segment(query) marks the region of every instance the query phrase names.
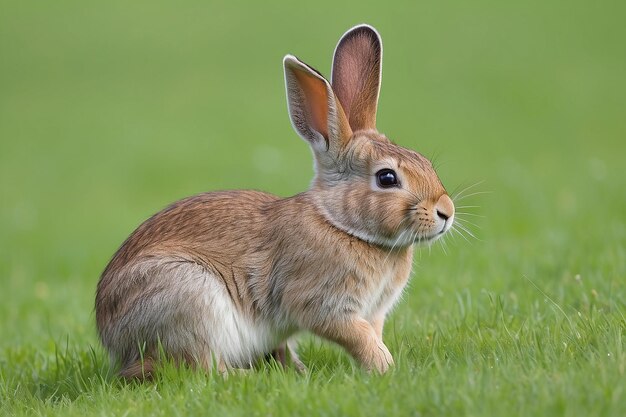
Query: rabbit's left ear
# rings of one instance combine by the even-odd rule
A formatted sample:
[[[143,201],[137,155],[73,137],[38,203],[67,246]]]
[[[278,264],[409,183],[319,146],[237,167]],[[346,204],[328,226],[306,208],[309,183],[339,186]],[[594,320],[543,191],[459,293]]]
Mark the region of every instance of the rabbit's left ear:
[[[323,152],[330,151],[334,154],[338,153],[351,137],[352,133],[344,112],[331,87],[327,80],[317,71],[292,55],[287,55],[284,59],[284,65],[288,107],[289,114],[294,128],[301,137],[308,141],[316,152]]]
[[[339,41],[334,53],[331,81],[332,88],[343,107],[350,126],[353,131],[376,128],[376,115],[382,72],[382,42],[379,34],[373,27],[364,24],[355,27],[347,31]]]

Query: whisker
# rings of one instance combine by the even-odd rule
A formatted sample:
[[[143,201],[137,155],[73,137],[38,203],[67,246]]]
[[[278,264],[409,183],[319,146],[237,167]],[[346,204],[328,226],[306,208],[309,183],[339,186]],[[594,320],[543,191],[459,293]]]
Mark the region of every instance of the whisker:
[[[471,225],[477,228],[478,229],[482,228],[481,227],[475,223],[467,219],[465,219],[457,217],[455,220],[457,221]]]
[[[459,235],[460,235],[460,233],[457,229],[456,224],[453,223],[450,229],[450,231],[451,235],[455,237]]]
[[[455,206],[456,209],[460,209],[477,208],[481,208],[481,206],[475,205],[467,205],[463,206]]]
[[[447,255],[447,250],[445,239],[445,235],[441,236],[437,239],[434,240],[436,241],[431,244],[435,245],[433,244],[439,244],[445,255]]]
[[[445,239],[447,237],[444,235],[439,239],[441,243],[440,245],[443,251],[446,256],[448,255],[447,250],[447,243]]]
[[[459,184],[448,194],[452,197],[460,194],[466,190],[476,185],[477,184],[472,184],[466,185],[462,183]]]
[[[460,223],[457,223],[457,227],[458,227],[465,232],[470,236],[475,239],[479,241],[481,241],[481,239],[477,238],[469,229]]]
[[[404,235],[408,230],[408,229],[400,233],[394,242],[391,248],[387,253],[387,254],[384,259],[382,264],[385,265],[390,255],[393,251],[396,245],[397,245]],[[400,226],[399,224],[398,229]],[[402,223],[403,222],[399,223],[402,224]]]
[[[459,230],[458,229],[454,224],[453,227],[452,226],[451,231],[453,231],[463,238],[464,240],[470,244],[472,244],[472,242]]]
[[[419,250],[418,249],[419,258],[420,262],[422,259],[422,254],[421,247],[418,246]],[[412,266],[415,267],[415,266],[416,265]]]
[[[462,212],[456,211],[455,214],[455,218],[458,218],[457,215],[466,216],[472,216],[482,218],[486,218],[486,216],[473,213],[467,212]]]
[[[431,161],[432,166],[436,169],[435,167],[439,167],[440,165],[439,157],[441,156],[441,151],[439,150],[437,150],[432,154],[433,155],[427,158]]]
[[[456,242],[457,240],[458,242],[458,238],[461,237],[460,232],[453,227],[450,230],[450,239]]]
[[[487,194],[491,194],[494,192],[490,191],[479,191],[472,193],[454,198],[453,201],[461,201],[470,197],[478,195]]]
[[[482,180],[468,186],[457,192],[455,191],[453,191],[451,198],[454,200],[459,197],[463,195],[463,193],[464,193],[475,187],[484,183],[486,181]]]

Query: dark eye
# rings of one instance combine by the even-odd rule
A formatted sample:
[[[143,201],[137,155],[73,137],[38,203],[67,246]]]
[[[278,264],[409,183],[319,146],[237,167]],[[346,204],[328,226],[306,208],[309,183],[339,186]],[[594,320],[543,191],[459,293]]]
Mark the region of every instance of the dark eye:
[[[396,172],[390,169],[382,169],[376,173],[376,177],[378,186],[382,188],[388,188],[393,187],[398,185],[398,180]]]

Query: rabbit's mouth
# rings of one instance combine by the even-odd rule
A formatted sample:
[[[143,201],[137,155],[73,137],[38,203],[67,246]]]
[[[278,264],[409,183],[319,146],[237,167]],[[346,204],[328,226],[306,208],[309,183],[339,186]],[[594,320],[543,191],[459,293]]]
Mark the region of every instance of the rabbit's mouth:
[[[416,244],[430,244],[437,240],[441,237],[447,232],[451,229],[453,221],[446,221],[440,230],[433,234],[427,235],[419,235],[415,237],[414,242]]]
[[[438,232],[436,236],[440,236],[444,234],[451,229],[454,223],[455,218],[453,214],[452,216],[445,219],[440,231]]]

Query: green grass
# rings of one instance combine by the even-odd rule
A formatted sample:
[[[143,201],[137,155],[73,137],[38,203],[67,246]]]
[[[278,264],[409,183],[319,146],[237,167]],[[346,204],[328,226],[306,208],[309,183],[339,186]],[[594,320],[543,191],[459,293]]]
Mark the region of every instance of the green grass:
[[[626,34],[624,2],[467,2],[329,3],[309,2],[189,2],[185,4],[114,1],[99,5],[82,2],[1,2],[0,25],[0,415],[241,415],[343,415],[484,416],[489,415],[626,416],[626,121]],[[310,151],[291,129],[286,113],[281,58],[291,52],[328,74],[334,42],[349,27],[362,21],[378,27],[385,43],[385,63],[378,128],[397,142],[435,158],[439,174],[449,190],[482,182],[468,191],[482,192],[458,203],[481,207],[462,209],[484,217],[464,216],[477,239],[450,238],[444,252],[442,245],[419,250],[410,286],[386,325],[385,340],[396,360],[395,369],[383,376],[366,375],[337,347],[306,336],[300,350],[309,370],[304,376],[267,364],[255,372],[224,379],[167,367],[154,384],[126,385],[117,380],[96,337],[93,309],[94,290],[100,273],[119,244],[143,219],[173,200],[202,191],[229,188],[256,188],[287,196],[306,189],[312,175]]]

